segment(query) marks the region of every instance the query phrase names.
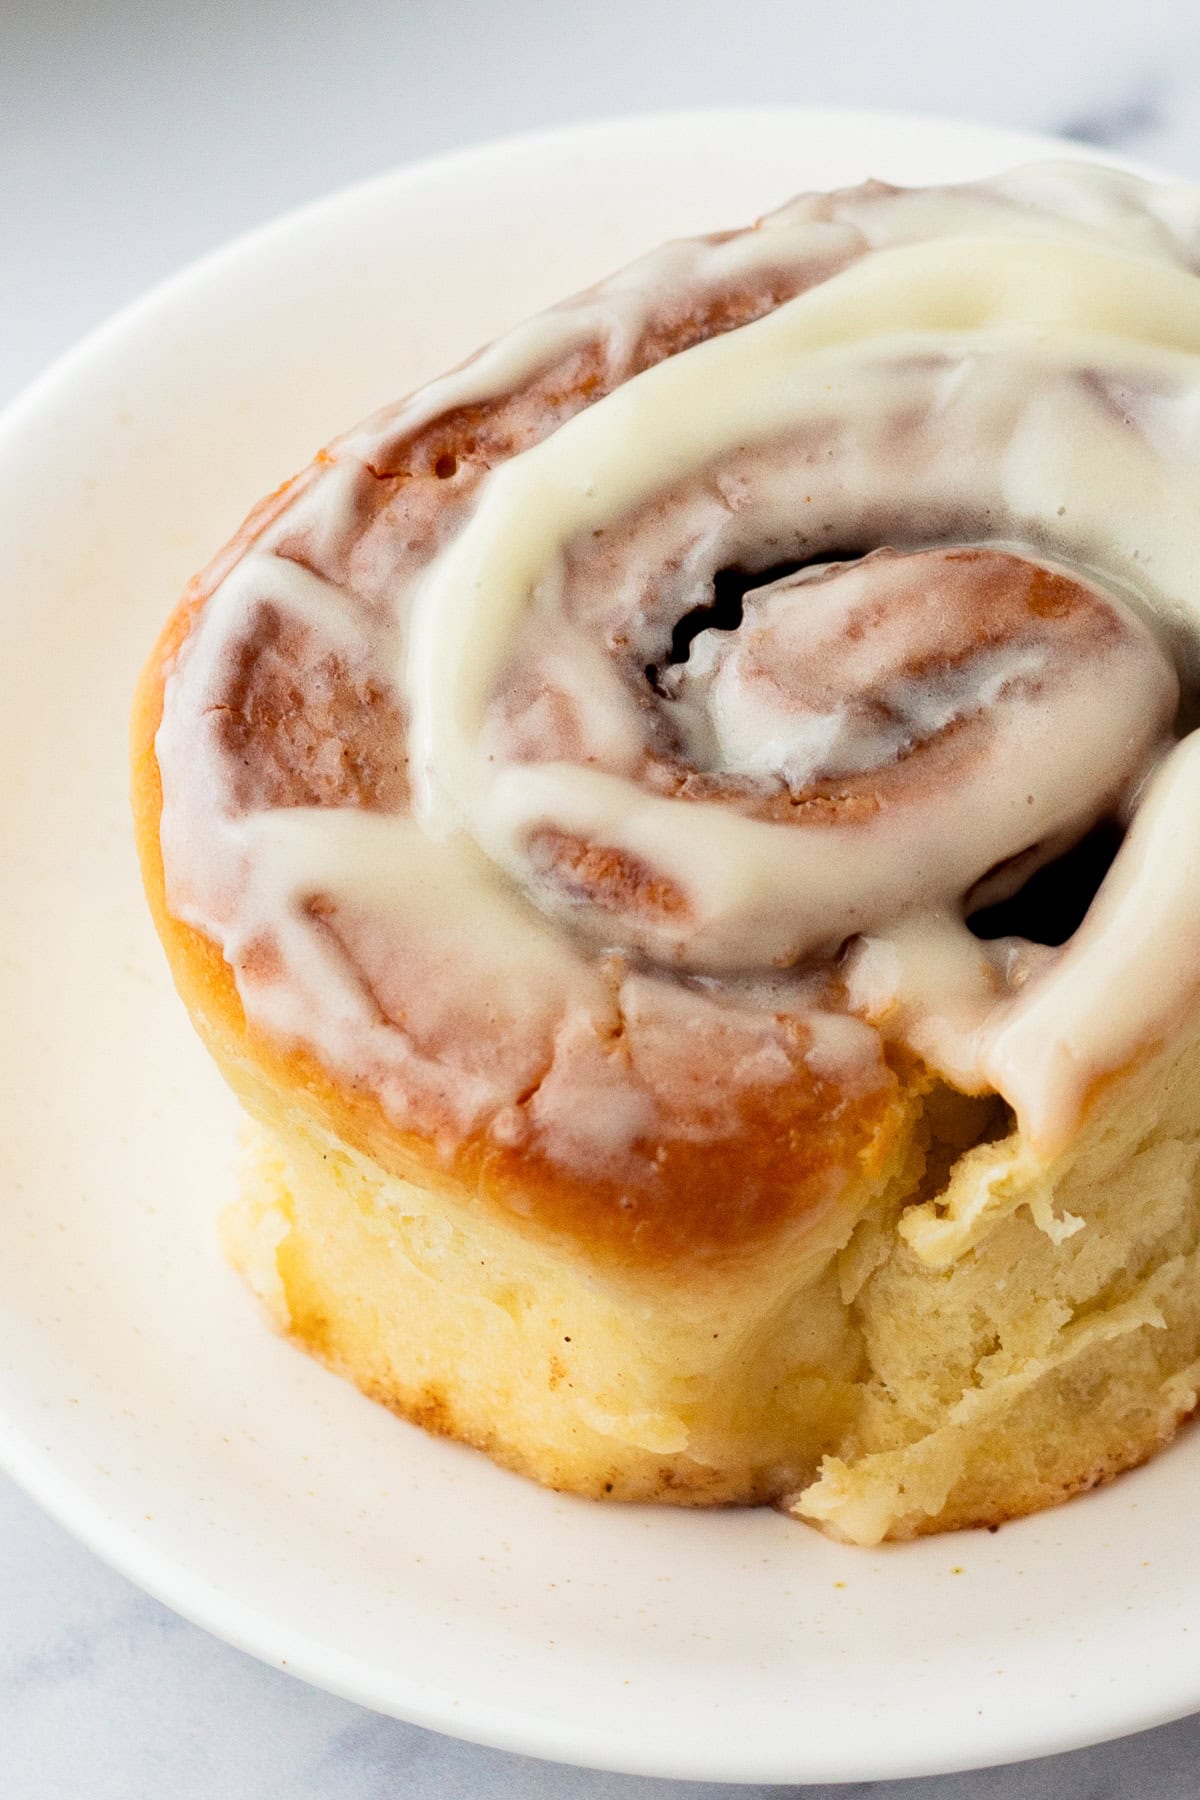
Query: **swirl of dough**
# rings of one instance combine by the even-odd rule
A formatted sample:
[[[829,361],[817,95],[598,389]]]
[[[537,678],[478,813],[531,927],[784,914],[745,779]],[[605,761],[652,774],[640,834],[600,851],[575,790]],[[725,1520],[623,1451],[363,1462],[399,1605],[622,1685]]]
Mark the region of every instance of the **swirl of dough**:
[[[646,1147],[700,1130],[688,1106],[666,1107],[657,1073],[679,1016],[763,1093],[797,1080],[797,1064],[837,1038],[837,1082],[857,1058],[879,1085],[879,1034],[896,1037],[964,1090],[1001,1092],[1047,1155],[1067,1140],[1092,1084],[1167,1033],[1194,989],[1163,950],[1190,917],[1200,748],[1183,730],[1200,666],[1200,200],[1109,172],[1046,166],[969,187],[906,192],[877,185],[798,201],[750,231],[674,246],[511,334],[471,363],[350,434],[265,507],[187,602],[170,657],[157,738],[164,876],[171,913],[221,947],[251,1025],[316,1055],[426,1137],[514,1142],[530,1121],[568,1162],[584,1130]],[[1131,828],[1086,922],[1063,948],[974,936],[966,920],[1107,819]],[[732,1076],[729,1132],[748,1132]],[[625,1074],[603,1046],[626,1043]]]
[[[543,906],[658,960],[710,971],[795,963],[916,905],[960,902],[994,865],[1082,833],[1105,809],[1118,810],[1156,758],[1176,712],[1179,687],[1165,644],[1129,610],[1129,554],[1103,518],[1131,460],[1145,485],[1145,443],[1131,449],[1111,422],[1107,478],[1079,512],[1063,500],[1086,489],[1097,457],[1081,431],[1079,392],[1116,371],[1132,380],[1200,347],[1200,302],[1194,278],[1109,251],[982,242],[884,251],[730,336],[702,344],[640,376],[493,475],[472,519],[431,570],[415,605],[408,679],[425,816],[437,828],[463,827]],[[707,596],[723,565],[768,543],[776,563],[828,538],[875,537],[905,512],[977,548],[864,561],[753,593],[739,632],[703,632],[673,674],[666,706],[648,706],[640,671],[658,666],[682,612]],[[815,705],[795,676],[829,654],[831,634],[845,652]],[[1061,478],[1019,503],[1012,468],[1054,460]],[[1041,559],[981,546],[972,527],[987,519],[1000,542],[1038,543]],[[1092,581],[1055,570],[1045,555],[1077,559],[1083,537]],[[546,729],[547,697],[558,689],[572,730]],[[530,729],[529,693],[537,693],[543,744]],[[580,674],[555,681],[574,654]],[[613,581],[615,536],[624,574]]]

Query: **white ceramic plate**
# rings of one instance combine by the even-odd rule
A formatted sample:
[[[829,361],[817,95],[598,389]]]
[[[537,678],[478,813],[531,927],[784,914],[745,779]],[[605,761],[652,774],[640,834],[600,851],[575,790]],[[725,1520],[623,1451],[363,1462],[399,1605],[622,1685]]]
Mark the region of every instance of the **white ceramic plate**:
[[[213,1216],[230,1191],[236,1111],[191,1035],[143,911],[126,819],[125,717],[136,670],[178,589],[256,499],[354,418],[450,364],[505,325],[669,235],[745,221],[801,189],[881,174],[906,181],[979,174],[1049,148],[1007,133],[877,116],[745,111],[625,122],[518,140],[399,172],[301,212],[205,261],[100,332],[38,384],[0,425],[0,767],[0,1110],[0,1457],[19,1481],[100,1554],[179,1610],[235,1643],[320,1685],[437,1729],[544,1756],[646,1773],[766,1781],[874,1778],[951,1769],[1057,1750],[1175,1717],[1200,1705],[1200,1538],[1193,1528],[1200,1435],[1102,1493],[1007,1529],[870,1552],[839,1547],[769,1512],[710,1514],[600,1507],[547,1494],[393,1419],[271,1335],[216,1251]]]

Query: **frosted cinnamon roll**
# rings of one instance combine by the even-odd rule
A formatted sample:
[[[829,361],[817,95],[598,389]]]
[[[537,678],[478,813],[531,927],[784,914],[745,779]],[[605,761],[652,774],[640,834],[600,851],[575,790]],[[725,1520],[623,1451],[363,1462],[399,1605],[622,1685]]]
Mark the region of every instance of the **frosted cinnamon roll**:
[[[225,1242],[279,1328],[397,1411],[552,1486],[587,1495],[688,1504],[773,1502],[855,1543],[1005,1519],[1060,1500],[1148,1457],[1195,1407],[1200,1366],[1200,914],[1200,736],[1193,735],[1200,641],[1200,194],[1075,164],[1036,166],[970,186],[905,191],[880,184],[796,200],[750,229],[669,246],[527,325],[339,440],[264,503],[180,601],[147,665],[134,710],[134,805],[146,890],[183,1001],[251,1118],[242,1196],[225,1214]]]

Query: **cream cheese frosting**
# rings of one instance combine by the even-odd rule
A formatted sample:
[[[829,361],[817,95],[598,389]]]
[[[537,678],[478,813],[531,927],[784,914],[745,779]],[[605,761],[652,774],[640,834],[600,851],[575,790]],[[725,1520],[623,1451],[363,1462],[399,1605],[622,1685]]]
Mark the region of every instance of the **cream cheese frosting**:
[[[392,1114],[511,1134],[533,1089],[572,1158],[609,1157],[657,1129],[645,1092],[588,1077],[580,1046],[629,1018],[713,1017],[744,1045],[730,1085],[792,1078],[797,1017],[816,1064],[836,1042],[841,1078],[871,1080],[885,1039],[898,1040],[963,1091],[1001,1093],[1040,1156],[1068,1146],[1096,1084],[1175,1031],[1200,984],[1200,750],[1185,730],[1200,659],[1200,194],[1076,164],[1039,166],[968,187],[803,197],[752,231],[667,248],[516,333],[344,439],[214,589],[170,672],[156,747],[163,782],[162,845],[171,910],[221,945],[252,1023],[374,1087]],[[1064,946],[978,938],[966,920],[1107,817],[1130,828],[1085,921]],[[290,706],[329,711],[330,729],[298,748],[316,804],[278,799],[229,735],[230,698],[253,642],[286,646]],[[514,445],[480,480],[443,453],[426,485],[389,509],[375,494],[399,446],[515,395]],[[766,294],[765,310],[646,366],[654,328],[749,281]],[[355,697],[384,722],[367,771],[337,724]],[[543,380],[537,421],[521,421],[520,393],[558,369],[600,397],[570,406]],[[740,618],[718,618],[712,598],[728,570],[743,572]]]

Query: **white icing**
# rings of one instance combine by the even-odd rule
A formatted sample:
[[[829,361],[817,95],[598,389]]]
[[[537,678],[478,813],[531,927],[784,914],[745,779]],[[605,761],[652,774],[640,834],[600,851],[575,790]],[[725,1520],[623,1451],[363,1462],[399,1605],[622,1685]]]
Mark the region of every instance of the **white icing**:
[[[970,188],[808,197],[728,241],[669,246],[598,289],[519,328],[467,365],[357,431],[214,592],[170,676],[157,748],[164,789],[162,839],[170,905],[226,950],[253,1022],[369,1079],[400,1118],[436,1096],[457,1128],[494,1114],[497,1139],[520,1134],[512,1106],[532,1071],[542,1083],[530,1112],[570,1136],[572,1043],[620,1144],[653,1130],[645,1099],[596,1048],[613,1004],[588,940],[731,981],[865,936],[848,967],[850,1002],[971,1092],[996,1088],[1046,1155],[1066,1143],[1095,1081],[1171,1031],[1200,979],[1200,942],[1188,915],[1200,859],[1200,753],[1188,738],[1137,798],[1171,725],[1178,667],[1193,680],[1200,665],[1200,202],[1195,191],[1067,165],[1024,170]],[[407,697],[419,820],[326,807],[239,814],[212,713],[248,612],[270,600],[348,667]],[[878,568],[785,579],[749,595],[740,633],[705,632],[655,700],[639,668],[663,660],[675,620],[708,597],[715,571],[834,552],[847,543],[1001,545],[1080,580],[1115,628],[1065,667],[1036,633],[999,642],[930,673],[906,672],[904,624],[874,619]],[[340,570],[367,464],[451,411],[516,392],[559,359],[598,346],[611,392],[490,473],[446,542],[372,571],[368,592],[312,574],[286,555]],[[1137,816],[1087,923],[1063,952],[976,942],[961,921],[967,895],[995,865],[1036,845],[1061,846],[1114,807]],[[902,795],[868,820],[784,823],[740,802],[671,797],[644,780],[644,755],[673,730],[700,768],[786,789],[894,769],[923,744],[963,729],[983,745],[936,791]],[[778,270],[804,292],[757,320],[625,379],[656,301],[689,303]],[[546,831],[633,862],[678,908],[596,899],[539,862]],[[846,692],[798,698],[785,681],[870,617],[859,652],[842,652]],[[816,1012],[811,1066],[842,1070],[870,1034]],[[783,1081],[790,1065],[779,1044],[763,1043],[736,1078]],[[312,898],[332,903],[374,976],[307,909]],[[454,1024],[475,1017],[492,1033],[477,1058],[453,1049]],[[281,957],[273,979],[242,972],[265,934]]]
[[[1045,673],[1046,646],[1034,641],[1009,641],[984,650],[966,662],[912,676],[899,674],[912,636],[904,610],[878,616],[879,564],[869,561],[842,569],[806,571],[746,595],[744,621],[736,632],[705,631],[671,684],[686,741],[700,767],[759,776],[780,775],[792,791],[820,779],[882,768],[955,722],[992,708],[1013,685]],[[835,679],[822,684],[830,704],[813,706],[803,691],[805,675],[833,653]],[[858,629],[862,638],[848,642],[847,634]]]
[[[1020,1096],[1022,1125],[1046,1156],[1064,1148],[1098,1072],[1115,1074],[1133,1063],[1148,1045],[1167,1041],[1195,1005],[1196,972],[1200,965],[1200,735],[1193,733],[1173,750],[1148,785],[1120,855],[1078,932],[1045,974],[996,1013],[984,1028],[979,1062],[986,1080],[1000,1092]],[[1096,1045],[1103,1047],[1103,1060],[1098,1064]]]
[[[573,300],[520,323],[461,367],[427,384],[403,406],[361,426],[343,442],[365,461],[373,460],[383,446],[400,435],[411,436],[454,409],[516,392],[549,364],[600,341],[609,367],[623,370],[634,351],[645,324],[648,300],[665,289],[694,295],[777,268],[796,273],[810,266],[815,278],[863,249],[864,239],[852,224],[808,217],[801,231],[739,233],[724,241],[684,240],[664,245]]]
[[[253,984],[255,1022],[287,1042],[307,1041],[318,1018],[326,1063],[348,1078],[368,1068],[385,1096],[401,1111],[417,1097],[461,1131],[513,1100],[537,1078],[563,1016],[603,1021],[612,1015],[612,1001],[599,977],[547,923],[536,920],[469,841],[461,837],[432,846],[415,822],[359,810],[295,807],[253,814],[233,827],[250,872],[241,930],[226,937],[225,953],[237,969],[263,920],[269,918],[280,937],[287,977]],[[487,1019],[533,1047],[532,1061],[519,1047],[499,1062],[489,1042],[464,1039],[454,1005],[460,970],[472,967],[481,943],[488,947]],[[355,959],[351,963],[342,942],[313,927],[306,904],[336,894]],[[286,911],[279,911],[279,894],[290,897]],[[375,984],[362,981],[379,969]]]
[[[390,635],[367,627],[348,595],[297,562],[256,549],[245,555],[224,578],[206,605],[202,628],[190,632],[181,661],[186,668],[186,697],[181,704],[165,704],[155,746],[165,790],[160,832],[169,896],[176,915],[228,944],[240,928],[246,932],[248,868],[244,836],[228,817],[230,769],[215,726],[215,710],[226,675],[229,643],[238,639],[256,609],[272,606],[294,624],[309,631],[323,648],[354,662],[377,659],[380,650],[390,649]],[[286,918],[290,910],[290,887],[274,895],[270,913]],[[265,920],[255,917],[253,931],[262,931]]]
[[[1019,1102],[1023,1131],[1046,1160],[1064,1150],[1097,1075],[1122,1072],[1148,1048],[1168,1041],[1195,1005],[1195,973],[1200,967],[1200,734],[1191,734],[1166,757],[1145,790],[1123,849],[1078,931],[1060,953],[1009,942],[980,943],[953,914],[914,914],[892,924],[886,938],[864,941],[848,974],[853,1001],[869,1016],[904,1036],[931,1065],[964,1091],[997,1091]]]
[[[1200,289],[1190,276],[1069,246],[1023,254],[1026,246],[973,244],[965,270],[941,244],[879,255],[748,327],[668,360],[622,388],[492,475],[471,519],[424,579],[413,616],[407,679],[413,711],[412,753],[430,830],[465,828],[529,888],[531,836],[543,825],[619,850],[658,871],[688,898],[688,912],[672,921],[595,917],[582,922],[669,961],[716,969],[783,961],[824,950],[917,900],[959,895],[992,865],[1034,842],[1088,822],[1130,769],[1113,768],[1140,730],[1144,756],[1165,729],[1162,667],[1125,661],[1106,671],[1082,665],[1061,680],[1053,708],[1015,689],[1005,759],[887,829],[798,830],[666,800],[602,769],[558,763],[500,765],[481,754],[482,725],[526,606],[536,609],[545,571],[557,592],[566,546],[624,514],[665,485],[705,468],[724,444],[774,437],[828,415],[853,418],[856,434],[845,457],[860,479],[847,483],[838,444],[805,477],[823,505],[842,508],[888,482],[866,480],[898,411],[932,406],[953,348],[941,333],[865,359],[857,348],[803,356],[799,349],[838,330],[870,299],[866,326],[876,337],[898,310],[903,327],[927,307],[953,319],[956,305],[1008,327],[1010,309],[1038,316],[1039,287],[1051,312],[1069,292],[1082,319],[1134,313],[1135,299],[1161,277],[1160,313],[1175,308],[1177,335],[1200,346]],[[1004,379],[985,382],[970,406],[984,409],[989,453],[1000,453],[999,481],[978,455],[967,471],[974,514],[1024,515],[1049,536],[1065,491],[1075,500],[1070,532],[1084,535],[1094,565],[1125,580],[1133,559],[1112,537],[1111,478],[1128,462],[1135,497],[1151,457],[1140,439],[1118,445],[1104,486],[1092,486],[1096,454],[1077,414],[1094,424],[1095,400],[1071,407],[1062,372],[1113,360],[1113,342],[1077,329],[992,354]],[[1016,505],[1004,477],[1007,458],[1024,439],[1023,475],[1034,461],[1051,462],[1061,479]],[[1144,498],[1159,515],[1183,510],[1200,472],[1183,461]],[[941,458],[897,470],[912,502],[945,505]],[[1197,534],[1161,523],[1160,560],[1173,548],[1180,566],[1198,550]],[[979,286],[990,259],[996,294]],[[1103,711],[1092,700],[1098,679],[1108,696]],[[1048,387],[1061,405],[1044,406]]]
[[[1161,256],[1191,267],[1200,261],[1200,203],[1191,184],[1149,184],[1115,170],[1086,171],[1076,162],[1031,165],[971,185],[921,190],[853,189],[835,196],[803,195],[764,218],[760,230],[737,232],[723,241],[686,240],[663,245],[576,298],[518,325],[464,365],[428,384],[400,408],[392,408],[349,433],[342,443],[367,462],[387,443],[411,435],[456,408],[517,391],[550,362],[601,337],[611,366],[619,367],[643,327],[648,299],[666,289],[692,296],[776,268],[819,276],[868,249],[973,233],[1106,243]]]

